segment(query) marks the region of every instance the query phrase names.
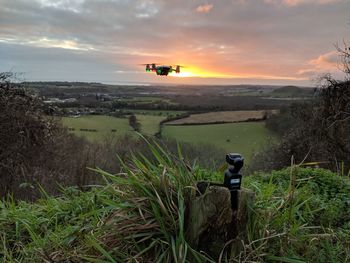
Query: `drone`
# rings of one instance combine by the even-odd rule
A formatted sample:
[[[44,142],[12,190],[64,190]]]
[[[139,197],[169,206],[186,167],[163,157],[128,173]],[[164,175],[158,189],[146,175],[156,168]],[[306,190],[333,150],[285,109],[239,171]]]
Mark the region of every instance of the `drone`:
[[[140,64],[146,66],[146,72],[156,72],[157,75],[164,76],[168,76],[168,74],[174,72],[178,74],[179,72],[180,74],[180,68],[184,66],[177,65],[175,66],[160,65],[156,65],[156,63],[151,63],[147,64]]]

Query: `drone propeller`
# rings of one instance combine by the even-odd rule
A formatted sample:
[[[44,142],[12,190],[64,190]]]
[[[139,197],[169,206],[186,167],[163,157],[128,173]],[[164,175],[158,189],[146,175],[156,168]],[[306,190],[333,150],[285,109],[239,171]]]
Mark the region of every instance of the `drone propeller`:
[[[157,69],[157,65],[155,65],[159,63],[148,63],[146,64],[139,64],[145,66],[146,66],[146,72],[155,71]]]
[[[180,68],[187,68],[185,66],[177,65],[173,67],[176,68],[175,71],[176,73],[180,73]]]

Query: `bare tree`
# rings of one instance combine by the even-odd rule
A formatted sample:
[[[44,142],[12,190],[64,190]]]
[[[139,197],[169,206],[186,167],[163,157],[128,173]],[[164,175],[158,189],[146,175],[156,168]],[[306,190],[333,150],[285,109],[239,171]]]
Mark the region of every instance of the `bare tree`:
[[[350,49],[349,44],[348,46],[344,40],[343,47],[340,47],[339,44],[336,44],[336,48],[339,53],[341,60],[341,69],[346,75],[347,79],[349,79],[350,77]]]

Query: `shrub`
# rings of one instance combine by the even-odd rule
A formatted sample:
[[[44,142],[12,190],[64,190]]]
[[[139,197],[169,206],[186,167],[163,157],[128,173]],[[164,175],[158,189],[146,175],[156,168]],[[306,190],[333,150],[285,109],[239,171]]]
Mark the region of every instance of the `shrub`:
[[[13,194],[15,198],[35,199],[39,193],[37,186],[40,185],[52,194],[58,192],[58,183],[64,185],[83,185],[88,181],[92,181],[92,173],[88,174],[86,169],[91,159],[91,155],[89,152],[90,145],[86,143],[82,140],[68,133],[67,129],[64,129],[56,119],[46,115],[44,106],[38,97],[26,90],[24,86],[13,81],[13,73],[0,73],[0,178],[1,182],[0,187],[0,196],[4,196],[8,194]]]

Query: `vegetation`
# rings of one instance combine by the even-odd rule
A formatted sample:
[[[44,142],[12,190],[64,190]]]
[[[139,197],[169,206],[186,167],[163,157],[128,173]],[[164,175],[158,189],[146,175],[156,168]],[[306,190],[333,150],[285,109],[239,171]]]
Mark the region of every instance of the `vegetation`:
[[[260,174],[247,178],[244,184],[254,190],[256,194],[256,198],[253,210],[254,214],[247,225],[248,245],[236,259],[242,262],[293,262],[297,263],[306,262],[348,262],[350,258],[350,227],[349,223],[350,215],[350,200],[348,195],[350,188],[350,179],[339,176],[327,170],[306,168],[294,165],[290,168],[268,174]]]
[[[62,121],[64,126],[66,127],[77,136],[84,137],[90,141],[97,142],[102,142],[106,136],[115,136],[122,137],[126,135],[135,135],[132,128],[127,118],[119,118],[110,116],[100,115],[86,115],[88,116],[72,117],[62,117]],[[152,135],[156,134],[159,130],[159,123],[166,118],[160,116],[146,115],[136,114],[138,115],[134,115],[139,126],[138,129],[142,134],[148,135]]]
[[[237,122],[250,121],[256,121],[265,120],[268,114],[272,115],[272,111],[221,111],[217,112],[212,112],[196,114],[192,114],[185,118],[172,121],[165,123],[168,125],[186,125],[192,124],[227,123]]]
[[[33,185],[40,184],[51,193],[57,192],[57,185],[53,183],[58,181],[63,185],[78,185],[85,184],[89,177],[81,167],[85,166],[89,163],[88,145],[84,144],[80,139],[70,135],[56,120],[45,115],[45,108],[41,101],[22,86],[14,81],[15,76],[11,73],[0,73],[0,179],[0,196],[4,196],[7,193],[13,193],[17,198],[32,199],[36,197],[37,191],[35,191]]]
[[[141,133],[147,135],[155,135],[158,131],[159,133],[160,126],[160,122],[161,122],[166,118],[161,116],[143,115],[137,114],[136,116],[141,125]]]
[[[270,138],[271,134],[265,127],[263,122],[247,122],[245,123],[219,124],[202,125],[174,126],[163,125],[162,132],[162,138],[175,139],[180,142],[195,144],[197,148],[201,145],[210,149],[214,147],[221,149],[221,156],[224,156],[225,152],[237,151],[243,153],[248,163],[254,152],[262,148]],[[88,141],[103,143],[107,135],[110,136],[122,137],[126,135],[131,135],[137,138],[136,134],[131,129],[126,118],[117,118],[109,116],[89,115],[91,116],[82,116],[78,118],[68,117],[63,117],[62,119],[65,126],[70,128],[71,132],[79,136],[85,137]],[[136,114],[137,121],[140,123],[140,132],[145,135],[154,135],[158,132],[160,123],[165,120],[164,117],[158,116]]]
[[[105,181],[104,185],[92,187],[89,191],[82,192],[74,188],[63,189],[62,196],[53,198],[43,192],[43,198],[35,203],[16,202],[10,198],[0,202],[0,260],[7,262],[211,262],[215,261],[205,251],[201,252],[190,246],[187,240],[186,230],[188,225],[187,210],[191,201],[195,198],[194,184],[198,180],[217,180],[223,176],[219,173],[211,173],[196,166],[191,166],[182,159],[181,151],[177,157],[168,155],[160,146],[149,144],[155,161],[146,158],[141,155],[124,164],[123,173],[114,175],[98,170]],[[288,169],[267,174],[258,174],[244,179],[244,186],[256,192],[256,200],[250,211],[250,216],[246,226],[246,238],[242,239],[242,249],[235,252],[232,245],[234,240],[219,248],[220,254],[219,262],[344,262],[350,261],[350,201],[348,195],[350,188],[350,180],[322,169],[313,169],[294,166]]]
[[[283,86],[285,87],[278,88],[272,91],[269,95],[273,97],[288,98],[288,97],[297,98],[308,97],[313,95],[314,91],[315,90],[310,88],[308,89],[303,89],[299,87],[293,86]]]
[[[141,126],[139,122],[134,114],[133,114],[129,116],[129,124],[133,129],[134,131],[139,132],[141,128]]]
[[[264,122],[245,122],[243,123],[217,124],[205,125],[169,126],[165,125],[162,132],[162,136],[166,138],[173,138],[181,141],[199,144],[211,144],[222,149],[227,152],[238,152],[244,155],[247,162],[249,162],[254,152],[262,148],[268,140],[269,136],[269,132],[264,126]]]
[[[272,145],[256,157],[254,162],[256,171],[258,169],[269,170],[283,167],[288,165],[291,156],[295,156],[297,162],[305,161],[310,162],[317,162],[323,167],[325,167],[344,175],[350,175],[350,86],[349,59],[350,55],[347,48],[340,52],[344,65],[345,79],[340,81],[328,75],[322,78],[314,100],[300,104],[293,105],[288,109],[281,111],[281,114],[276,116],[268,121],[268,127],[274,130],[282,136],[281,140],[278,144]]]
[[[181,111],[159,110],[126,110],[126,113],[133,113],[139,115],[145,115],[162,116],[171,117],[179,115],[186,113],[185,111]]]
[[[116,136],[124,136],[127,134],[132,134],[132,129],[129,125],[127,118],[117,118],[109,116],[97,115],[87,115],[89,116],[73,117],[62,117],[63,125],[70,129],[74,134],[85,138],[91,141],[102,141],[107,136],[112,134]]]

